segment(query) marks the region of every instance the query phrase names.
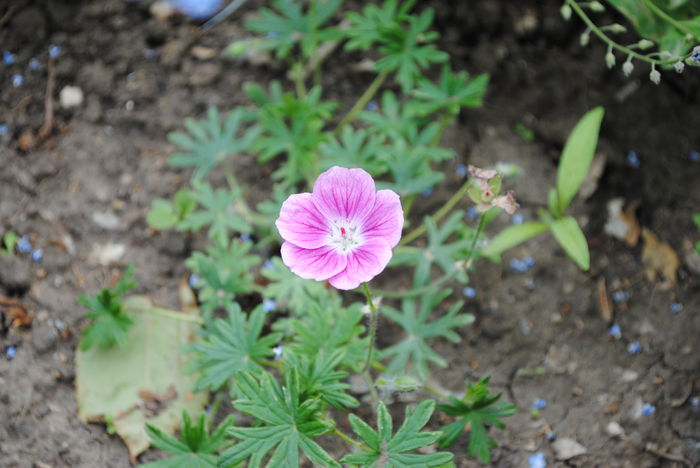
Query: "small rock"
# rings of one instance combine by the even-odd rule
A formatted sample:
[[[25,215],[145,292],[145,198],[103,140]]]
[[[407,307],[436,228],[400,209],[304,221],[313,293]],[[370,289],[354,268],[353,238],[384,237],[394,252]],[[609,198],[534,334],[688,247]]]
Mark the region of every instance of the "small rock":
[[[190,52],[192,56],[200,60],[208,60],[214,58],[216,55],[216,51],[212,48],[196,45],[191,48]]]
[[[203,63],[195,68],[189,78],[189,83],[194,86],[207,86],[213,83],[218,78],[221,73],[222,69],[221,65],[217,63]]]
[[[88,261],[91,263],[106,266],[116,263],[123,257],[126,251],[126,246],[122,244],[108,242],[105,244],[98,244],[94,246],[88,257]]]
[[[92,215],[92,221],[100,227],[106,230],[115,230],[119,228],[121,224],[120,218],[110,211],[104,212],[94,212]]]
[[[605,430],[608,435],[609,436],[613,438],[619,437],[623,437],[624,435],[624,430],[620,424],[614,421],[609,422],[607,425],[605,429]]]
[[[150,6],[149,10],[152,16],[161,21],[167,20],[175,14],[176,10],[175,6],[171,2],[159,0],[155,2]]]
[[[623,372],[621,377],[621,381],[627,383],[636,381],[639,376],[638,372],[628,369]]]
[[[32,332],[32,343],[36,351],[40,354],[44,354],[54,349],[57,343],[58,335],[54,327],[51,326],[47,323],[46,323],[34,328]]]
[[[545,359],[545,366],[555,373],[561,374],[566,373],[573,374],[578,366],[577,362],[574,359],[574,351],[567,345],[557,346],[559,345],[552,345],[548,350]]]
[[[66,109],[75,108],[81,106],[83,102],[84,98],[83,92],[81,88],[76,86],[65,86],[61,91],[59,97],[59,101],[62,108]]]
[[[552,447],[558,460],[568,460],[577,456],[587,453],[587,449],[576,441],[570,438],[560,438],[552,444]]]

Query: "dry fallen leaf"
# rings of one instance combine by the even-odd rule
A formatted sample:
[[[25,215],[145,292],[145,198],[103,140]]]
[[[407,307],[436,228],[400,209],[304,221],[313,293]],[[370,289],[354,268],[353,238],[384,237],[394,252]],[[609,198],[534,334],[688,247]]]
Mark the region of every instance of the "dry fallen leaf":
[[[602,319],[607,323],[611,323],[613,319],[612,310],[613,310],[611,301],[608,294],[607,289],[606,282],[604,277],[600,277],[597,284],[598,288],[598,301],[599,309]]]
[[[605,232],[613,237],[624,241],[628,246],[633,247],[637,245],[640,233],[640,227],[635,215],[636,205],[632,204],[623,209],[625,202],[623,198],[616,198],[609,201],[607,205],[608,215],[608,219],[604,227]]]
[[[642,228],[642,236],[644,240],[644,246],[642,252],[642,261],[644,265],[647,281],[654,282],[658,274],[663,277],[663,281],[659,286],[661,290],[669,290],[676,286],[676,274],[680,264],[679,257],[670,245],[660,240],[653,232],[646,228]]]

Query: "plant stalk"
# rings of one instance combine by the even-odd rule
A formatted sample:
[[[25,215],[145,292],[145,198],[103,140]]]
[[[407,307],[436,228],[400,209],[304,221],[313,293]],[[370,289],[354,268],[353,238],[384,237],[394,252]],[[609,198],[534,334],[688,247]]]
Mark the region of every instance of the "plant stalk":
[[[376,337],[377,321],[378,320],[376,307],[373,301],[371,293],[366,282],[363,285],[363,290],[367,299],[370,310],[370,323],[369,338],[370,338],[367,356],[365,363],[361,372],[364,373],[367,371],[371,363],[372,354]]]
[[[345,125],[353,121],[356,117],[374,96],[388,76],[390,72],[386,71],[381,71],[375,78],[358,100],[337,126],[333,132],[334,135],[338,135]]]

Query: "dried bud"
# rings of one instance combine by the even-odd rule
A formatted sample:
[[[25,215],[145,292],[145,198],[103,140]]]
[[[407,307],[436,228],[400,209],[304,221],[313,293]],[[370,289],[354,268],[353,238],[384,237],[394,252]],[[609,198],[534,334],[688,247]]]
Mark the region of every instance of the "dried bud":
[[[478,168],[472,165],[468,165],[468,170],[471,176],[477,179],[482,179],[487,181],[497,176],[497,170],[486,170]]]
[[[609,49],[605,57],[605,61],[608,68],[610,69],[614,67],[616,62],[616,60],[615,56],[612,51],[612,50]]]
[[[605,11],[605,9],[604,5],[597,1],[593,1],[588,4],[588,8],[592,11],[597,12],[601,12]]]
[[[491,202],[492,205],[500,208],[510,215],[514,214],[518,206],[514,198],[512,191],[509,191],[506,195],[499,197]]]
[[[649,75],[649,78],[654,84],[658,85],[660,82],[661,76],[659,71],[653,68]]]
[[[623,64],[622,69],[625,76],[629,77],[632,72],[634,68],[634,66],[630,59],[629,59]]]
[[[637,43],[637,47],[638,45],[639,49],[644,50],[649,48],[653,46],[655,44],[651,41],[646,39],[642,39]]]
[[[560,9],[560,13],[563,18],[568,21],[571,17],[572,13],[571,7],[567,4],[564,4]]]
[[[679,61],[674,64],[674,68],[676,72],[680,74],[683,73],[685,66],[685,64],[681,61]]]

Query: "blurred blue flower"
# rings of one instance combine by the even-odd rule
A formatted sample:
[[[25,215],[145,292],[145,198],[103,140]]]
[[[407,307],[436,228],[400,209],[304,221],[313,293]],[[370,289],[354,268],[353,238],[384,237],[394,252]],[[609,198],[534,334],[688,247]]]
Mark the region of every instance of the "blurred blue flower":
[[[467,167],[464,164],[460,164],[456,166],[455,171],[456,175],[461,178],[465,177],[467,175],[468,171]]]
[[[629,298],[630,297],[629,293],[622,291],[617,291],[613,292],[612,297],[613,301],[617,303],[626,302]]]
[[[621,329],[619,325],[618,324],[614,324],[610,327],[609,332],[609,334],[616,339],[620,339],[621,337]]]
[[[424,197],[427,197],[431,195],[433,192],[433,188],[427,188],[420,194]]]
[[[34,262],[41,262],[43,259],[43,254],[42,249],[37,249],[33,251],[32,250],[31,257]]]
[[[674,302],[670,305],[670,309],[673,314],[675,314],[681,311],[683,308],[682,304]]]
[[[275,267],[275,266],[271,259],[267,259],[264,263],[263,265],[263,269],[274,269]]]
[[[49,57],[55,59],[60,54],[62,49],[61,46],[55,45],[51,45],[49,48]]]
[[[14,346],[10,346],[6,348],[6,357],[9,359],[13,359],[16,355],[16,347]]]
[[[462,292],[464,296],[470,299],[471,299],[475,298],[477,294],[475,289],[472,287],[466,286],[468,287],[463,288]]]
[[[273,354],[274,360],[279,360],[281,357],[283,353],[283,349],[282,345],[278,345],[273,348]]]
[[[17,245],[17,250],[21,253],[29,253],[32,249],[31,243],[30,242],[28,236],[24,235],[18,240]]]
[[[556,440],[557,436],[556,432],[547,432],[546,435],[547,440],[551,442]]]
[[[277,305],[275,300],[273,299],[268,298],[263,300],[263,305],[262,303],[263,310],[265,313],[269,313],[275,310]]]
[[[201,278],[200,276],[194,273],[189,276],[188,281],[189,286],[193,288],[197,287],[198,283],[200,282]]]
[[[640,167],[641,163],[639,158],[636,152],[634,151],[630,151],[627,156],[627,160],[630,166],[636,169]]]
[[[700,154],[696,151],[690,151],[689,156],[690,160],[694,162],[696,162],[700,160]]]
[[[642,348],[641,344],[637,341],[636,341],[629,343],[627,350],[630,355],[634,355],[639,354],[642,352]]]
[[[39,60],[35,58],[30,59],[30,60],[28,65],[31,70],[36,71],[40,70],[41,68],[41,64]]]
[[[4,51],[3,54],[3,63],[8,66],[14,64],[15,60],[15,56],[12,52],[8,51]]]
[[[24,77],[20,74],[14,74],[12,77],[12,85],[15,87],[19,87],[23,86],[24,82]]]
[[[513,215],[511,219],[512,224],[517,225],[522,224],[524,221],[524,217],[522,214],[518,213],[517,213]]]
[[[149,59],[153,58],[156,54],[155,50],[151,49],[146,49],[144,53],[144,58],[148,60]]]
[[[0,124],[0,136],[4,136],[7,135],[9,130],[7,125],[5,124]]]
[[[538,398],[532,403],[531,408],[536,410],[540,410],[546,407],[547,405],[547,401],[543,399],[539,398]]]
[[[648,416],[654,414],[655,410],[655,406],[647,403],[645,403],[642,408],[641,414],[644,416]]]
[[[169,0],[174,5],[183,13],[193,19],[198,20],[202,20],[207,19],[214,15],[219,9],[222,3],[222,0]]]
[[[240,237],[241,241],[245,243],[251,242],[251,238],[250,234],[244,233],[242,233]]]
[[[370,101],[369,101],[365,107],[365,110],[372,112],[376,112],[377,111],[379,107],[376,101],[372,100]]]
[[[528,468],[546,468],[547,464],[544,454],[541,451],[534,454],[528,458]]]
[[[469,219],[476,219],[480,214],[477,208],[475,207],[470,207],[466,210],[466,214]]]
[[[692,397],[691,397],[689,401],[693,407],[699,407],[700,405],[700,397],[696,396]]]
[[[527,256],[521,260],[516,258],[512,258],[509,263],[512,270],[519,272],[524,272],[528,270],[535,265],[535,260],[531,256]]]

